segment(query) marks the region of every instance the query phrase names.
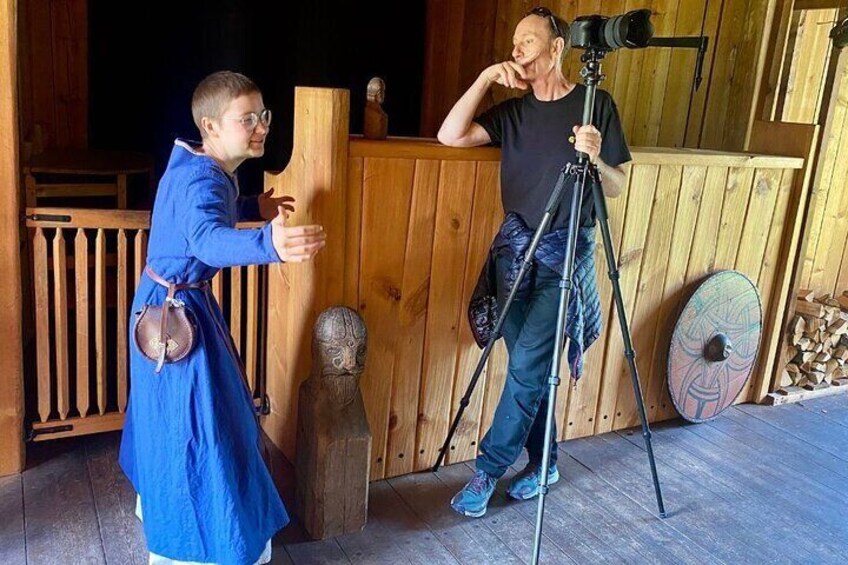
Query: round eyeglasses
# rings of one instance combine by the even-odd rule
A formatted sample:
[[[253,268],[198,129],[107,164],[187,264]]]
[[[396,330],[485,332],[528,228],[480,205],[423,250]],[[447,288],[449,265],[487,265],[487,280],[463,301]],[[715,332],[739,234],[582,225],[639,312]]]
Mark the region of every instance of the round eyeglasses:
[[[253,112],[246,114],[238,118],[227,118],[239,122],[246,130],[254,130],[260,122],[264,127],[269,127],[272,119],[272,115],[271,110],[266,108],[261,110],[259,113]]]

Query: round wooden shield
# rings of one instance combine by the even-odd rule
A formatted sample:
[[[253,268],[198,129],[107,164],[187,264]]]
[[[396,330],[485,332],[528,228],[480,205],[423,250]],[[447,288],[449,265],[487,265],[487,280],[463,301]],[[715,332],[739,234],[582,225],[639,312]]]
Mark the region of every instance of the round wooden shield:
[[[722,271],[708,277],[696,290],[684,308],[677,322],[672,336],[668,361],[668,384],[670,396],[678,412],[688,421],[703,422],[714,418],[733,403],[748,381],[757,358],[762,328],[762,309],[759,294],[753,282],[738,271]]]

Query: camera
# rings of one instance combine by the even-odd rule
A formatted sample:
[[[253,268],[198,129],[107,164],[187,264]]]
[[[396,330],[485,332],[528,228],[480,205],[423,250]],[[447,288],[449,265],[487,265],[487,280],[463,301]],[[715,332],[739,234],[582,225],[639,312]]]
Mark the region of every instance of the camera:
[[[583,16],[576,18],[570,27],[570,43],[572,47],[602,51],[611,51],[623,47],[633,49],[646,47],[653,36],[654,29],[650,20],[651,12],[648,8],[630,11],[625,14],[611,17],[596,15]]]

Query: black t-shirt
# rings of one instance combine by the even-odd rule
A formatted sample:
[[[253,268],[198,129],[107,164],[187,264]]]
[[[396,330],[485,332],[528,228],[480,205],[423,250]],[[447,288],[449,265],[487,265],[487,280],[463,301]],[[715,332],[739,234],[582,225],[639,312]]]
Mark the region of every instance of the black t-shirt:
[[[474,119],[488,132],[493,144],[502,148],[501,169],[502,202],[505,212],[517,212],[531,229],[536,229],[541,221],[544,211],[562,167],[569,162],[576,163],[577,155],[569,139],[573,134],[572,128],[582,122],[586,87],[578,83],[574,89],[562,98],[552,101],[539,101],[532,92],[522,97],[509,99],[495,106]],[[595,98],[594,122],[602,137],[601,158],[607,165],[616,166],[632,160],[625,140],[616,106],[610,94],[598,89]],[[570,212],[570,198],[573,182],[569,182],[559,209],[552,220],[551,229],[567,228]],[[583,197],[579,226],[594,226],[595,218],[591,188],[588,184]]]

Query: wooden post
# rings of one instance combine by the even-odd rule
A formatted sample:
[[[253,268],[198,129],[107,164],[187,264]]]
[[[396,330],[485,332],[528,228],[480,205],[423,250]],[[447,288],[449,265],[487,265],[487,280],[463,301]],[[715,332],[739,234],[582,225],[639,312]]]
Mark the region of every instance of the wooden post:
[[[117,383],[117,399],[119,412],[124,413],[127,407],[129,390],[128,385],[129,356],[128,337],[128,315],[130,306],[127,288],[127,283],[129,270],[128,257],[128,238],[124,229],[118,229],[117,301],[117,334],[116,338],[117,348],[117,365],[116,369]]]
[[[241,339],[242,327],[242,268],[238,266],[231,268],[230,277],[231,284],[230,289],[230,321],[229,326],[234,347],[242,359],[244,358]]]
[[[22,308],[20,238],[20,218],[21,208],[19,182],[17,79],[17,0],[0,0],[0,188],[0,274],[0,309],[3,313],[3,323],[0,327],[0,476],[21,472],[24,464],[22,358]]]
[[[310,374],[310,332],[318,313],[331,306],[343,303],[346,233],[346,198],[349,138],[349,92],[342,89],[296,88],[295,95],[293,151],[289,165],[281,174],[266,174],[265,190],[274,189],[276,194],[293,195],[296,199],[296,210],[289,219],[289,226],[316,223],[323,225],[327,236],[327,245],[313,261],[301,264],[271,265],[269,271],[267,374],[267,391],[271,412],[263,421],[263,428],[272,442],[291,461],[295,461],[295,446],[297,415],[297,391],[302,380]]]
[[[99,227],[95,240],[95,342],[96,364],[96,396],[98,411],[101,416],[106,413],[107,395],[107,375],[106,371],[107,355],[106,320],[106,241],[105,229]]]
[[[57,409],[61,420],[66,420],[69,410],[69,378],[68,355],[68,331],[67,272],[66,246],[62,228],[56,228],[53,243],[54,307],[54,341],[56,361],[56,377]]]
[[[79,415],[83,418],[87,415],[90,405],[90,397],[88,377],[89,373],[89,315],[88,252],[88,241],[84,229],[78,227],[75,242],[75,254],[76,334],[76,398]]]
[[[50,417],[51,409],[51,397],[50,358],[51,336],[49,320],[49,297],[47,241],[42,228],[35,228],[33,250],[34,258],[33,262],[34,268],[33,284],[35,289],[34,296],[36,336],[36,353],[38,404],[39,419],[42,423],[47,422]]]
[[[147,236],[145,231],[140,230],[135,231],[134,248],[134,290],[137,290],[139,285],[146,261],[146,240]]]
[[[246,313],[246,338],[242,356],[244,363],[250,391],[255,394],[256,388],[257,354],[258,349],[257,332],[260,323],[259,308],[259,267],[255,265],[247,266]]]

